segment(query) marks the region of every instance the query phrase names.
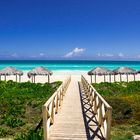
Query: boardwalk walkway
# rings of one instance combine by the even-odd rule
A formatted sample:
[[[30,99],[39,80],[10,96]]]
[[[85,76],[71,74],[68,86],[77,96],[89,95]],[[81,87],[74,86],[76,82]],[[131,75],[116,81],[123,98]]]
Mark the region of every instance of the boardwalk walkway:
[[[69,86],[66,94],[64,98],[63,104],[58,114],[56,115],[54,125],[51,126],[50,131],[50,140],[78,140],[103,139],[102,136],[100,129],[98,129],[98,124],[95,118],[93,111],[92,111],[85,94],[79,90],[81,87],[81,91],[83,91],[82,89],[82,85],[79,86],[78,81],[75,80],[74,77],[72,77],[71,82]]]

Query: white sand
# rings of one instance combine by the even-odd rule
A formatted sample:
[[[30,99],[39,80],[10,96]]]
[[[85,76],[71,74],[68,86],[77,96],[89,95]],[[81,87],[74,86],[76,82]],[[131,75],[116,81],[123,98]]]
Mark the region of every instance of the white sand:
[[[76,81],[80,81],[81,75],[84,75],[86,79],[90,82],[91,78],[90,80],[90,76],[87,75],[87,71],[75,71],[77,70],[70,71],[66,70],[60,71],[56,70],[58,71],[53,71],[53,75],[50,78],[50,82],[59,81],[64,81],[67,77],[71,75],[74,78],[78,80]],[[36,83],[43,83],[47,82],[48,78],[46,75],[46,77],[44,76],[36,76]],[[24,75],[21,78],[21,82],[31,81],[32,80],[28,78],[27,73],[29,71],[24,71]],[[96,76],[97,83],[105,81],[104,80],[104,76]],[[16,81],[16,77],[14,76],[7,76],[8,77],[5,79],[10,80]],[[133,81],[134,80],[134,76],[133,75],[129,75],[129,81]],[[126,75],[122,75],[122,81],[127,81]],[[120,81],[120,75],[116,75],[116,81]],[[140,80],[140,74],[137,74],[136,76],[136,80]],[[106,81],[109,82],[109,76],[106,76]],[[111,79],[113,83],[114,81],[114,76],[111,76]],[[1,79],[4,80],[4,76],[3,75]],[[93,81],[94,83],[94,76],[92,76]]]

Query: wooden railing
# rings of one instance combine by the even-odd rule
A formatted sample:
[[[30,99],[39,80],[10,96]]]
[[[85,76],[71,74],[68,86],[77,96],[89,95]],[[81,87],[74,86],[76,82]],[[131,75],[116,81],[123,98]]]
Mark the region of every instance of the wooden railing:
[[[71,80],[71,77],[70,77],[65,81],[64,81],[54,94],[50,97],[48,101],[42,106],[43,118],[43,122],[44,136],[44,140],[48,140],[49,138],[49,131],[50,127],[54,122],[54,118],[56,113],[57,115],[59,108],[60,108],[62,104],[63,98],[65,94]]]
[[[98,126],[99,126],[103,135],[106,140],[109,140],[110,138],[111,124],[112,112],[112,108],[104,99],[95,89],[92,85],[90,85],[86,79],[82,76],[81,75],[81,80],[84,90],[84,91],[86,95],[89,100],[89,101],[92,106],[93,111],[96,115],[96,118],[98,122]]]

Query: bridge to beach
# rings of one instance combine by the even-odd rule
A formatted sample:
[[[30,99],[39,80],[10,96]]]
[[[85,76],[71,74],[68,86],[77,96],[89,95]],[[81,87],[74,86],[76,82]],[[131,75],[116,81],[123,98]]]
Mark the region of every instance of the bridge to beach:
[[[43,106],[42,108],[43,112],[43,122],[44,136],[44,140],[108,140],[110,139],[111,117],[112,113],[112,109],[111,107],[94,88],[88,82],[82,75],[78,82],[74,77],[69,77],[59,88],[52,96]]]

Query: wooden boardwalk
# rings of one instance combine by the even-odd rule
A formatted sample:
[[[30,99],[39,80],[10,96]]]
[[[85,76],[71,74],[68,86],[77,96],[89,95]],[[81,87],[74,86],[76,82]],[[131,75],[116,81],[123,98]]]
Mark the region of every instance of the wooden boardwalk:
[[[55,117],[54,122],[54,123],[50,128],[50,140],[83,140],[104,139],[98,126],[98,122],[96,121],[94,113],[91,108],[92,108],[85,94],[81,83],[79,84],[72,76],[71,82],[65,95],[63,103],[59,112]]]

